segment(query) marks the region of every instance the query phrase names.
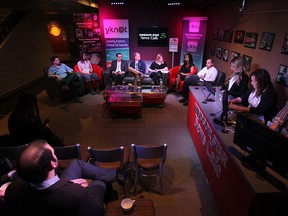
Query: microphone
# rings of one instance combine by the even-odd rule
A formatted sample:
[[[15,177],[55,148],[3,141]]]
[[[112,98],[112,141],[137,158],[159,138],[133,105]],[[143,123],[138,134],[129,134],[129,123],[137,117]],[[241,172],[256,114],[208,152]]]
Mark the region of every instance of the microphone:
[[[224,85],[225,84],[235,76],[240,74],[240,72],[236,72],[236,73],[226,80],[224,81]]]

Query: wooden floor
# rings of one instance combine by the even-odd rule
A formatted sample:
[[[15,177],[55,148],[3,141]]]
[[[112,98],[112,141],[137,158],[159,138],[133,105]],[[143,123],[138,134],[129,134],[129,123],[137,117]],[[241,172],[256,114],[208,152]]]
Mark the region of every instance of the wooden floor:
[[[48,118],[51,120],[50,125],[51,129],[58,135],[67,139],[66,145],[80,143],[83,157],[87,156],[87,146],[96,147],[111,147],[123,145],[125,147],[130,148],[131,143],[142,145],[156,145],[166,143],[168,144],[167,159],[164,168],[164,196],[157,193],[160,189],[158,179],[153,190],[148,192],[140,190],[136,197],[144,197],[154,200],[156,211],[157,216],[167,216],[171,215],[180,216],[215,216],[219,214],[207,181],[201,166],[195,149],[186,125],[187,108],[178,102],[179,98],[175,94],[168,95],[163,108],[153,107],[142,107],[142,117],[136,120],[129,116],[120,116],[114,119],[110,116],[102,94],[96,95],[92,95],[88,94],[81,97],[84,103],[64,103],[60,104],[55,101],[49,99],[45,91],[41,91],[37,96],[42,120]],[[7,124],[9,112],[0,118],[0,134],[8,133]],[[121,199],[123,196],[123,190],[115,184],[114,186],[117,190]],[[132,194],[132,187],[128,184],[129,196],[135,198]]]

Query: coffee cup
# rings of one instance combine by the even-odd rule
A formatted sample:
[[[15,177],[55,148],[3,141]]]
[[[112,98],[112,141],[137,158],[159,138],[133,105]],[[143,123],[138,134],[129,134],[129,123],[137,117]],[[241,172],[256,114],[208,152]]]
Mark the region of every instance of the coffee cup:
[[[122,200],[121,203],[121,207],[123,211],[127,212],[132,210],[133,208],[133,206],[135,202],[136,201],[129,198],[126,198]]]

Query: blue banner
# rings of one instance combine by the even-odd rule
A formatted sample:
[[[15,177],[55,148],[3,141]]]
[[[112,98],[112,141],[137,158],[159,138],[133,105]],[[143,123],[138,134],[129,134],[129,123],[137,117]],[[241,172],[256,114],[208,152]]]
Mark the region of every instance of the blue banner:
[[[182,39],[181,54],[180,63],[182,63],[184,59],[184,54],[189,52],[193,55],[194,64],[198,67],[198,71],[202,69],[204,50],[205,45],[205,41],[208,17],[184,17],[183,20],[183,24]]]

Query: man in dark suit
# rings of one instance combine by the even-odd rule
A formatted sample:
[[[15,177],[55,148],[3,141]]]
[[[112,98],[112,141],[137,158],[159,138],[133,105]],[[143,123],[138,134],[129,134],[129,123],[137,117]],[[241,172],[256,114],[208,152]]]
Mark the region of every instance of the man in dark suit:
[[[116,60],[113,60],[111,64],[110,70],[110,74],[112,78],[112,81],[115,81],[115,84],[117,84],[121,85],[124,78],[124,77],[128,75],[128,63],[126,61],[122,60],[122,55],[121,53],[117,53],[116,56]]]
[[[100,216],[104,215],[104,206],[105,182],[112,182],[117,179],[117,174],[115,169],[103,169],[79,160],[73,160],[67,168],[63,172],[60,179],[56,173],[58,165],[58,159],[54,153],[54,149],[44,140],[36,140],[29,144],[21,153],[17,162],[17,173],[21,178],[11,183],[7,188],[5,194],[5,199],[9,211],[11,215],[79,215],[95,215]],[[86,179],[93,179],[89,186]],[[42,210],[40,213],[38,209]]]

